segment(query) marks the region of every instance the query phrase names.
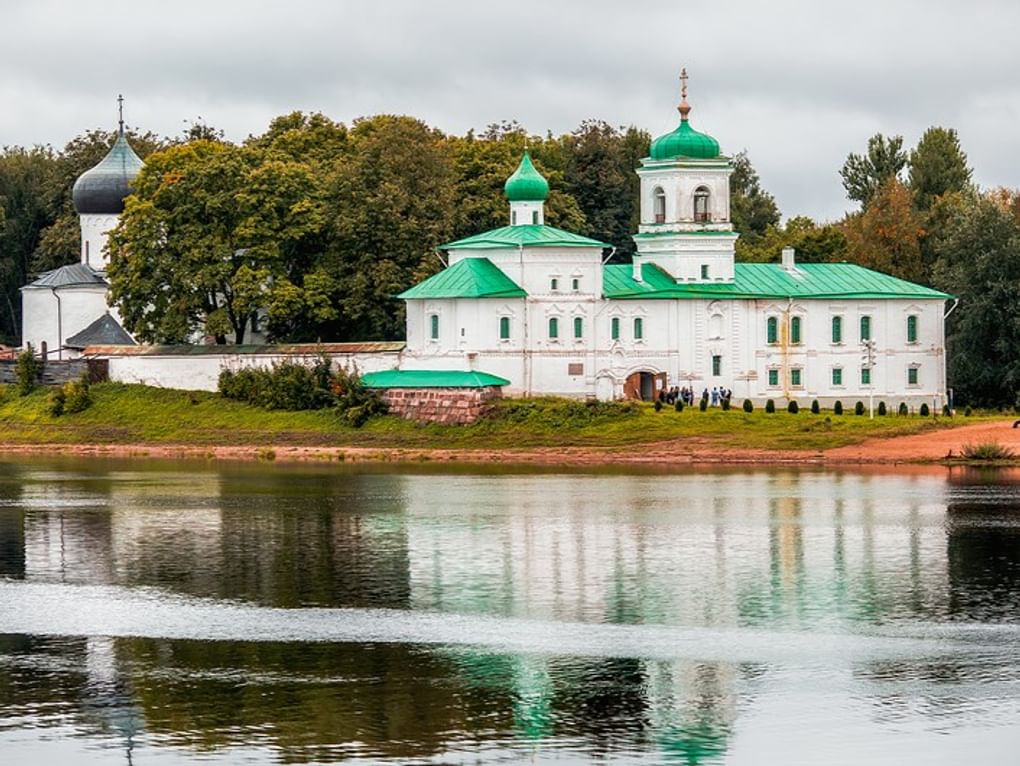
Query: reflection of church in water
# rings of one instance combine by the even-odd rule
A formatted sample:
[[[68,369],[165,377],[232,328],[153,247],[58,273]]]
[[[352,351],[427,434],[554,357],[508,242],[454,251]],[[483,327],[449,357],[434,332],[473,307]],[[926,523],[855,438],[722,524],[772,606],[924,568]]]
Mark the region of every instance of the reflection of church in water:
[[[571,622],[647,624],[723,628],[809,624],[820,602],[847,620],[880,618],[883,613],[948,614],[964,593],[966,534],[945,525],[946,504],[927,500],[891,517],[880,496],[890,481],[920,485],[910,496],[939,498],[943,481],[929,476],[872,479],[861,475],[765,474],[721,475],[716,483],[700,476],[520,476],[512,482],[432,476],[391,477],[386,494],[373,491],[373,477],[336,477],[337,497],[240,492],[251,480],[212,472],[189,474],[178,503],[153,502],[178,490],[156,481],[125,481],[123,475],[55,482],[42,475],[2,484],[13,493],[0,508],[0,576],[31,581],[129,586],[165,585],[169,577],[185,595],[214,596],[226,586],[230,596],[266,606],[358,605]],[[573,658],[566,673],[557,658],[539,654],[498,657],[437,649],[426,659],[395,647],[400,663],[430,663],[460,675],[465,691],[484,684],[494,665],[509,677],[513,693],[505,724],[536,743],[557,733],[564,720],[586,718],[589,731],[602,720],[640,720],[661,749],[691,763],[724,749],[737,719],[736,699],[749,682],[739,663],[597,658]],[[175,726],[193,713],[186,697],[167,699],[135,692],[137,668],[163,652],[189,674],[198,660],[171,640],[69,639],[62,645],[86,671],[79,693],[81,715],[100,729],[119,731],[127,744],[148,726]],[[429,732],[407,738],[405,756],[420,757],[445,747],[439,732],[458,730],[457,703],[445,697],[432,699]],[[307,734],[328,743],[363,730],[368,720],[342,707],[328,730]],[[355,482],[365,482],[357,516],[341,511]],[[610,696],[599,690],[622,677],[636,680]],[[380,573],[386,572],[386,600],[379,604]],[[393,714],[384,699],[373,716]],[[239,669],[254,676],[266,670],[254,665]]]

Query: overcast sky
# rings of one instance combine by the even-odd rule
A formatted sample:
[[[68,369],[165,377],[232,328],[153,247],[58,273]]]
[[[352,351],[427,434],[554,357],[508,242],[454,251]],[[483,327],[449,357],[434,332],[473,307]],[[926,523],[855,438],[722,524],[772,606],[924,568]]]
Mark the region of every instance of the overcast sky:
[[[755,1],[523,0],[456,2],[413,0],[163,1],[2,0],[0,16],[5,33],[0,48],[0,144],[63,143],[88,128],[116,126],[116,94],[124,92],[129,125],[173,135],[199,117],[236,140],[264,130],[271,117],[294,110],[321,111],[339,122],[381,112],[410,114],[453,134],[514,118],[534,133],[571,131],[586,117],[639,127],[657,135],[675,128],[679,68],[688,67],[692,126],[716,136],[726,154],[745,149],[786,216],[804,214],[831,220],[848,208],[837,172],[849,151],[861,151],[872,133],[902,134],[910,147],[932,123],[957,128],[981,186],[1020,185],[1020,3],[1003,0],[852,0]]]

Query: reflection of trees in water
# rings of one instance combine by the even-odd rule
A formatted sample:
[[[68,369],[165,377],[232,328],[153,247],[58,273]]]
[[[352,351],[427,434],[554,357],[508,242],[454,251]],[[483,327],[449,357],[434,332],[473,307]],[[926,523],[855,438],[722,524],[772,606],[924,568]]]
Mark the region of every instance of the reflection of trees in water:
[[[954,617],[982,621],[1020,622],[1020,504],[999,501],[989,502],[950,503],[946,523],[949,591],[949,614]]]

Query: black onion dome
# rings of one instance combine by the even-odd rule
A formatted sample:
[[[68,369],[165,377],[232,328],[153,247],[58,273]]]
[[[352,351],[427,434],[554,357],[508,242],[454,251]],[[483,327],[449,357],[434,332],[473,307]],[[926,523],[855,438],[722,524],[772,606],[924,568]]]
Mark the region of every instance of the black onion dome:
[[[75,208],[79,214],[104,214],[113,215],[120,214],[124,209],[124,200],[131,192],[131,184],[143,166],[143,162],[133,150],[121,132],[107,155],[102,161],[79,177],[73,186],[72,195]]]

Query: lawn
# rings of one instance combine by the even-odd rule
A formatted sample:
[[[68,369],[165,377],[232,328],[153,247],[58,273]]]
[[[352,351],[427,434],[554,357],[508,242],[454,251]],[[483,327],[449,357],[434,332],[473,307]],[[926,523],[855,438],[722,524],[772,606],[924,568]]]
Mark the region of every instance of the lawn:
[[[946,419],[890,415],[873,419],[851,413],[837,416],[827,411],[815,416],[805,409],[798,414],[712,410],[703,413],[691,407],[678,414],[670,406],[657,413],[650,404],[594,405],[559,399],[503,400],[490,416],[471,426],[418,425],[392,416],[376,417],[359,430],[346,425],[331,411],[268,411],[206,392],[190,392],[111,383],[92,386],[92,406],[80,413],[53,417],[48,413],[48,391],[40,389],[25,397],[18,397],[11,386],[0,390],[0,443],[252,445],[364,446],[380,447],[493,449],[576,446],[605,447],[628,446],[689,439],[707,449],[716,447],[776,450],[815,450],[852,444],[873,436],[894,436],[974,422],[980,417]]]

